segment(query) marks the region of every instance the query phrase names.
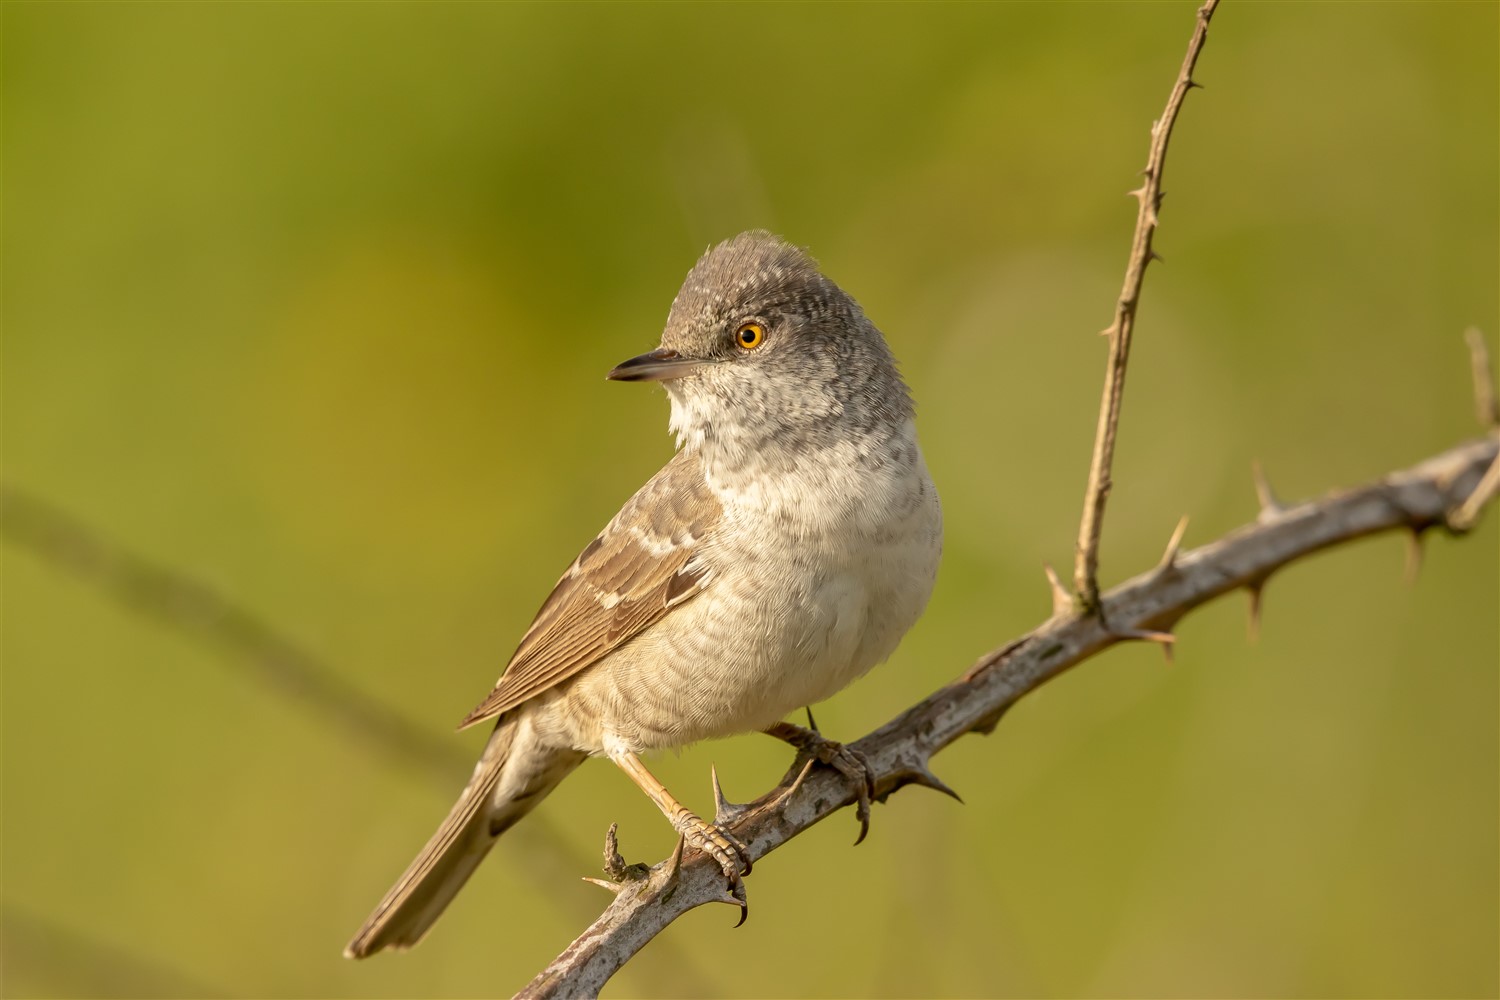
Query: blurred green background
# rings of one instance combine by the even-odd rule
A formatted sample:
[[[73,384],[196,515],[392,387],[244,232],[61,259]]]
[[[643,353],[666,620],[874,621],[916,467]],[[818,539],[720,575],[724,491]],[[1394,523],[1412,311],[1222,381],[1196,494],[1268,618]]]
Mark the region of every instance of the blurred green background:
[[[4,558],[4,977],[9,996],[492,996],[522,986],[606,901],[585,883],[612,820],[632,861],[665,857],[673,838],[652,805],[610,766],[590,763],[502,845],[420,949],[350,964],[339,949],[448,809],[484,736],[449,729],[486,691],[559,571],[671,450],[661,393],[602,380],[611,364],[653,346],[680,278],[708,243],[762,225],[809,247],[886,332],[919,399],[921,431],[948,515],[947,555],[931,609],[890,663],[818,712],[825,732],[854,739],[1047,616],[1042,562],[1069,563],[1095,418],[1108,322],[1134,220],[1130,189],[1193,25],[1193,4],[942,6],[4,4],[4,477],[134,551],[193,575],[284,632],[454,751],[450,772],[433,775],[11,542]],[[746,927],[726,907],[696,910],[646,949],[610,986],[613,996],[1495,996],[1499,932],[1496,515],[1470,538],[1433,538],[1417,585],[1403,584],[1400,540],[1372,540],[1296,566],[1268,587],[1262,638],[1247,642],[1243,599],[1224,600],[1184,621],[1175,666],[1151,648],[1118,648],[1029,698],[987,739],[965,739],[935,762],[968,806],[912,789],[877,809],[871,839],[856,851],[848,813],[756,866]],[[1169,158],[1160,253],[1147,281],[1103,555],[1106,584],[1150,566],[1182,513],[1193,546],[1253,517],[1252,458],[1290,499],[1370,479],[1475,435],[1463,327],[1497,320],[1497,5],[1227,3],[1220,11]],[[710,761],[742,800],[767,789],[790,761],[784,747],[749,735],[658,760],[659,774],[690,803],[708,809]]]

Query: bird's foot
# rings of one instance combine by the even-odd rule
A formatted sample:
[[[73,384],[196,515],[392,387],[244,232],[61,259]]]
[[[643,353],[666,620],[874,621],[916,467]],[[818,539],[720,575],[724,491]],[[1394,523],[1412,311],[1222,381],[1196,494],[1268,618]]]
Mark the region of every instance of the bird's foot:
[[[743,879],[752,872],[752,861],[748,849],[723,826],[705,821],[695,814],[684,809],[672,818],[672,824],[688,845],[696,848],[715,860],[728,881],[730,898],[725,900],[737,903],[741,907],[740,925],[748,916],[747,894]]]
[[[752,862],[748,849],[728,831],[728,825],[734,818],[717,816],[714,823],[707,822],[676,800],[645,766],[634,752],[621,748],[609,751],[610,758],[649,796],[680,835],[679,846],[666,870],[668,883],[675,882],[680,864],[682,845],[689,844],[715,860],[728,880],[730,889],[725,900],[741,907],[741,918],[739,923],[743,923],[748,913],[743,876],[751,874]],[[715,776],[716,799],[721,809],[725,804]]]
[[[826,739],[815,729],[809,729],[786,722],[781,722],[765,730],[766,733],[791,745],[801,754],[837,770],[855,787],[857,795],[856,814],[860,824],[860,832],[854,844],[862,842],[868,833],[872,802],[876,793],[874,772],[866,756],[861,752],[838,742]]]
[[[673,820],[673,825],[684,837],[689,845],[712,857],[732,880],[751,873],[752,862],[746,847],[725,828],[706,821],[694,814],[685,810]]]

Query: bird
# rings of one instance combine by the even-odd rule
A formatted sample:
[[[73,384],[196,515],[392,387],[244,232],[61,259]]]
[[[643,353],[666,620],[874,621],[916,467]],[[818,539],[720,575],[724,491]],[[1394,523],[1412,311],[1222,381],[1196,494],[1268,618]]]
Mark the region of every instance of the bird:
[[[942,553],[942,507],[917,440],[913,400],[882,333],[805,250],[760,229],[713,245],[694,263],[671,306],[658,347],[615,366],[608,380],[659,383],[668,395],[676,452],[575,558],[542,606],[492,691],[461,722],[460,729],[494,719],[494,728],[465,788],[446,819],[344,949],[351,959],[413,946],[423,937],[502,834],[589,757],[609,758],[651,798],[685,842],[714,858],[743,906],[750,856],[729,829],[701,818],[674,798],[642,762],[641,754],[754,731],[774,735],[844,772],[859,788],[863,838],[873,783],[859,754],[784,717],[826,699],[889,657],[928,604]]]

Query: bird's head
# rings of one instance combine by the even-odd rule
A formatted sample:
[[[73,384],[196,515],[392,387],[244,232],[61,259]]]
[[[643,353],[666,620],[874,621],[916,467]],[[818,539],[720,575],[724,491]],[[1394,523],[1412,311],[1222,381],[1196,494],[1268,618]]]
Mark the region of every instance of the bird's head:
[[[745,232],[708,250],[689,273],[672,306],[658,349],[624,362],[609,373],[611,380],[662,382],[672,400],[671,426],[685,446],[715,448],[730,458],[747,451],[762,451],[769,441],[818,447],[826,439],[896,427],[911,417],[911,401],[883,337],[852,298],[827,277],[804,251],[765,231]]]

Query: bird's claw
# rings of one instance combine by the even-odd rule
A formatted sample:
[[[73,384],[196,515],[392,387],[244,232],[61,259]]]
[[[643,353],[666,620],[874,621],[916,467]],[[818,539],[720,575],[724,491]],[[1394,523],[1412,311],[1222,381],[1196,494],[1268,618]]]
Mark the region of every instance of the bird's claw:
[[[684,811],[671,823],[688,844],[716,861],[737,897],[744,897],[744,876],[748,876],[753,865],[750,860],[750,853],[740,841],[724,827],[709,822]]]
[[[748,914],[747,894],[743,878],[751,873],[753,865],[748,849],[724,827],[707,821],[689,812],[683,812],[672,822],[686,843],[715,859],[729,883],[725,900],[741,907],[741,918],[737,926],[743,923]]]
[[[875,773],[866,755],[860,751],[841,743],[824,738],[819,732],[782,722],[766,732],[783,740],[813,760],[835,769],[855,787],[857,795],[856,814],[860,824],[860,832],[854,844],[862,843],[868,832],[871,814],[871,805],[876,795]]]
[[[874,773],[866,754],[834,741],[823,741],[821,746],[827,753],[814,752],[815,759],[837,770],[856,787],[858,797],[856,808],[857,819],[860,823],[860,832],[855,842],[856,846],[864,840],[868,832],[871,815],[871,805],[876,793]]]
[[[748,902],[746,890],[742,879],[736,878],[732,883],[723,901],[732,905],[737,905],[740,909],[740,916],[735,926],[737,928],[745,923],[748,917]]]

